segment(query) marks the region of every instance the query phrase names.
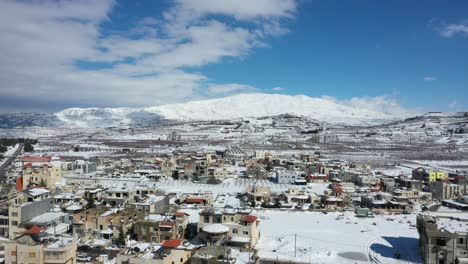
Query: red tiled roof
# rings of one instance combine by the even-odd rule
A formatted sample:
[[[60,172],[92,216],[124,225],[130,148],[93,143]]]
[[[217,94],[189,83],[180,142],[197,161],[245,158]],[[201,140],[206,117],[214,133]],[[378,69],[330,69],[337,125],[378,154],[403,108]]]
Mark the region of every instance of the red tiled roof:
[[[184,202],[185,203],[203,203],[204,201],[204,199],[202,198],[192,197],[188,197],[190,198],[186,198]]]
[[[245,216],[243,220],[247,222],[253,222],[257,221],[257,217],[252,215],[249,215]]]
[[[178,217],[187,215],[188,216],[190,215],[184,212],[176,212],[175,211],[174,216]]]
[[[46,162],[51,161],[52,158],[49,156],[41,157],[43,156],[29,156],[25,157],[22,157],[22,161],[25,162]]]
[[[177,248],[182,242],[182,240],[180,239],[172,239],[165,241],[161,246],[165,248]]]
[[[25,168],[32,168],[33,167],[32,163],[27,163],[22,166]]]
[[[174,225],[174,223],[172,222],[160,222],[159,225],[159,227],[164,226],[169,227],[173,227]]]
[[[332,192],[337,193],[343,193],[343,190],[341,188],[337,188],[332,190],[334,191]]]
[[[24,234],[29,235],[35,235],[40,233],[41,232],[41,228],[37,225],[33,225],[30,229],[24,232]]]

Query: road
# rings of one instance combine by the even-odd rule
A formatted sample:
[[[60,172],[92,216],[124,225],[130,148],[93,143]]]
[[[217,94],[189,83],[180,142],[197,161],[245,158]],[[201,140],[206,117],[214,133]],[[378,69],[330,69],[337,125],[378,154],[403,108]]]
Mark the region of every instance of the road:
[[[3,183],[5,180],[7,169],[16,158],[21,152],[23,149],[24,145],[25,144],[19,143],[17,148],[13,154],[9,157],[6,157],[6,161],[1,165],[0,166],[0,183]]]

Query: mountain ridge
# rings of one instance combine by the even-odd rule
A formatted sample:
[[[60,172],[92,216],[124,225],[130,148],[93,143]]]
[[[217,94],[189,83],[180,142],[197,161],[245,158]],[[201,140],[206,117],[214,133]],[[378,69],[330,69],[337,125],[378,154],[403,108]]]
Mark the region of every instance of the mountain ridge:
[[[216,99],[210,99],[158,106],[142,107],[98,108],[70,108],[51,114],[45,114],[43,121],[36,113],[34,122],[19,117],[15,119],[23,120],[24,125],[19,122],[9,122],[13,125],[21,126],[38,125],[42,122],[46,126],[59,126],[63,125],[81,127],[106,127],[122,125],[154,125],[169,121],[198,121],[225,120],[252,117],[274,116],[284,114],[291,114],[313,118],[325,123],[351,125],[376,125],[399,120],[411,116],[394,115],[380,111],[343,104],[327,98],[316,98],[303,95],[261,94],[242,94]]]

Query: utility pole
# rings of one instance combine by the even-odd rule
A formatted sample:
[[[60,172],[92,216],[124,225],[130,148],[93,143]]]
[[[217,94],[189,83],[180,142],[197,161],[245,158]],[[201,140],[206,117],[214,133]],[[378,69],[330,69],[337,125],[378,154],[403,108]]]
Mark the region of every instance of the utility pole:
[[[294,248],[295,246],[294,251],[294,257],[298,256],[297,255],[297,234],[294,234],[295,237],[294,242]]]

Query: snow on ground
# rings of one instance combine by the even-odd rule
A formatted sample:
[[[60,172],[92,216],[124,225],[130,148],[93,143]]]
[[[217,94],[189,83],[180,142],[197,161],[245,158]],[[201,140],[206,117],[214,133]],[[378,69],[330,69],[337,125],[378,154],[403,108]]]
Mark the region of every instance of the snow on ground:
[[[234,195],[239,192],[245,192],[246,188],[251,186],[270,187],[271,191],[275,193],[282,192],[292,189],[301,189],[305,188],[308,192],[315,193],[319,195],[323,193],[328,187],[328,183],[313,183],[306,186],[300,186],[288,184],[279,184],[266,180],[256,180],[248,179],[232,178],[223,180],[222,183],[213,185],[211,184],[204,184],[181,180],[162,180],[154,184],[155,188],[165,191],[176,193],[212,192],[214,196],[221,194],[229,194]]]
[[[239,208],[241,207],[241,203],[239,199],[232,195],[226,194],[227,195],[221,194],[220,193],[214,202],[213,206],[216,208],[224,208],[227,206],[233,208]]]
[[[468,166],[468,160],[415,160],[414,162],[420,163],[421,164],[425,164],[428,166],[434,166],[438,167],[449,166]]]
[[[391,176],[407,175],[411,175],[412,173],[412,169],[407,167],[397,166],[392,167],[394,168],[377,168],[373,170],[376,172],[380,172],[384,174],[384,175]]]
[[[16,152],[20,145],[18,144],[14,145],[16,146],[12,146],[8,147],[7,151],[1,155],[5,157],[4,158],[3,160],[0,160],[0,166],[2,166],[8,159],[9,158]]]
[[[413,263],[419,262],[418,235],[415,225],[416,215],[383,215],[372,218],[356,218],[352,212],[340,213],[331,213],[325,214],[317,212],[263,211],[254,211],[260,218],[261,239],[257,247],[260,256],[265,259],[277,260],[285,262],[290,260],[299,262],[326,263]],[[297,244],[297,254],[294,258],[295,233]],[[395,252],[401,253],[401,259],[395,259]]]

